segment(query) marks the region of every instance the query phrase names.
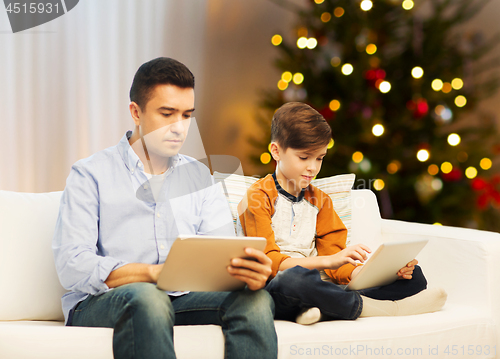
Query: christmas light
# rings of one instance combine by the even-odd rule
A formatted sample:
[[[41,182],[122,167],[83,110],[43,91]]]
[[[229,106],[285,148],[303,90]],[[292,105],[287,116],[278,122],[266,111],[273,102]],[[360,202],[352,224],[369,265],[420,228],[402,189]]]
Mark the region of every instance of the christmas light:
[[[338,18],[342,17],[343,16],[345,12],[343,8],[341,7],[336,7],[334,11],[334,15]]]
[[[360,152],[359,151],[355,152],[352,156],[352,161],[355,163],[361,163],[359,162],[363,161],[364,155]]]
[[[398,161],[396,160],[389,163],[389,165],[387,167],[387,172],[390,174],[394,174],[400,169],[401,165],[402,164]]]
[[[437,222],[436,221],[433,225],[439,226],[443,226],[441,223]]]
[[[303,49],[306,48],[308,39],[305,37],[300,37],[297,41],[297,46],[299,49]]]
[[[329,149],[333,148],[334,144],[334,142],[333,138],[331,139],[330,140],[328,144],[327,149]]]
[[[321,21],[325,23],[326,23],[330,21],[332,16],[331,15],[330,13],[326,12],[324,12],[321,16]]]
[[[271,41],[274,46],[277,46],[281,44],[282,42],[282,37],[279,35],[277,34],[272,37]]]
[[[316,4],[320,4],[324,2],[324,0],[314,0]]]
[[[361,9],[364,11],[369,11],[373,6],[373,4],[371,0],[363,0],[360,5]]]
[[[377,46],[374,44],[369,44],[366,46],[366,50],[367,54],[372,55],[377,52]]]
[[[351,74],[352,74],[353,70],[353,66],[351,64],[347,63],[343,65],[341,69],[342,73],[347,76]]]
[[[333,67],[338,67],[340,65],[341,61],[342,60],[338,57],[333,57],[330,62]]]
[[[450,173],[453,169],[453,165],[449,162],[443,162],[441,165],[441,171],[446,174]]]
[[[452,119],[453,115],[452,111],[449,108],[445,107],[443,111],[441,113],[441,118],[446,121],[448,121]]]
[[[439,167],[437,165],[433,164],[431,164],[428,168],[428,173],[433,176],[437,175],[439,172]]]
[[[387,81],[383,81],[380,83],[379,90],[383,93],[388,93],[391,89],[391,84]]]
[[[266,164],[268,164],[271,160],[271,155],[267,152],[261,154],[260,159],[261,163]]]
[[[461,139],[459,135],[455,133],[453,133],[448,136],[447,140],[449,144],[449,145],[453,146],[457,146],[461,141]]]
[[[438,79],[436,79],[432,81],[431,86],[434,91],[438,91],[442,90],[443,86],[443,84],[442,80]]]
[[[430,155],[429,151],[425,150],[426,149],[422,149],[417,152],[417,158],[420,162],[424,162],[428,160],[430,156]]]
[[[442,180],[438,178],[434,178],[431,183],[431,185],[432,189],[436,191],[440,191],[442,189],[443,185]]]
[[[288,82],[284,81],[281,78],[278,82],[277,87],[278,85],[279,90],[284,91],[288,86]]]
[[[302,37],[307,37],[308,35],[308,29],[305,27],[300,27],[297,31],[297,35],[299,38]]]
[[[339,109],[341,105],[339,101],[335,99],[333,100],[329,103],[329,107],[332,111],[336,112],[335,111],[339,110]]]
[[[268,151],[271,152],[271,142],[268,146]]]
[[[456,78],[452,80],[451,84],[452,88],[456,90],[460,90],[463,86],[464,85],[463,81],[459,78]]]
[[[297,85],[301,84],[303,82],[304,78],[304,77],[301,73],[297,73],[293,75],[293,82]]]
[[[411,72],[413,78],[414,77],[415,79],[419,79],[423,76],[424,72],[422,68],[417,66],[418,67],[414,67]]]
[[[445,109],[446,108],[442,105],[438,105],[437,107],[436,105],[435,112],[438,116],[442,116],[441,115]]]
[[[452,88],[451,84],[448,82],[444,82],[446,83],[443,83],[442,91],[445,93],[447,93],[451,92]]]
[[[480,162],[480,166],[483,170],[487,170],[491,168],[492,166],[492,161],[488,158],[483,158]]]
[[[281,79],[284,81],[288,83],[288,82],[292,81],[292,73],[288,71],[287,71],[283,73]]]
[[[414,6],[414,2],[411,0],[406,0],[404,1],[403,1],[402,5],[403,9],[407,10],[411,10]]]
[[[466,169],[465,174],[467,178],[472,179],[476,177],[478,172],[476,168],[471,166]]]
[[[382,124],[377,124],[373,126],[372,131],[373,135],[377,137],[381,136],[384,132],[385,130]]]
[[[380,191],[385,187],[385,182],[381,179],[377,179],[375,180],[373,185],[374,185],[375,190]]]
[[[465,106],[467,102],[466,98],[462,95],[460,95],[455,98],[455,105],[458,107],[463,107]]]
[[[312,38],[307,39],[306,47],[309,49],[314,49],[317,45],[317,41],[316,39],[312,37]]]

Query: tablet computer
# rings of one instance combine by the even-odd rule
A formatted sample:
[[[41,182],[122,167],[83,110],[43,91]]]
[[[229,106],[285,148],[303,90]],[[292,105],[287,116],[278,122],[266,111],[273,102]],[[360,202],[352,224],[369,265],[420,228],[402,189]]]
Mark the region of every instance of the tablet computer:
[[[423,240],[403,241],[390,242],[380,245],[377,249],[366,262],[355,278],[351,280],[346,289],[349,290],[358,290],[391,284],[393,282],[398,279],[397,272],[415,258],[422,248],[427,244],[428,240],[422,239]]]
[[[227,268],[232,258],[240,258],[247,257],[244,250],[247,246],[263,251],[266,244],[266,239],[262,237],[233,237],[211,236],[193,235],[191,236],[181,236],[175,240],[170,250],[158,280],[157,287],[166,291],[231,291],[244,288],[245,283],[233,277],[228,273]]]

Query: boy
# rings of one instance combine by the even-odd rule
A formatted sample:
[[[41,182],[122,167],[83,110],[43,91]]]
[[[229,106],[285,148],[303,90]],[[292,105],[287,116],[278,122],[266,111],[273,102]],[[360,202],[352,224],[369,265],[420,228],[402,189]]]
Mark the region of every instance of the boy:
[[[275,319],[294,320],[301,324],[311,324],[322,319],[355,319],[361,316],[408,315],[440,310],[446,300],[446,294],[442,289],[426,290],[426,280],[415,259],[398,272],[399,280],[390,285],[358,291],[346,291],[340,286],[348,283],[359,272],[361,263],[365,261],[371,249],[361,244],[346,247],[347,230],[334,210],[330,197],[309,183],[319,173],[331,136],[331,128],[319,113],[306,104],[293,102],[284,105],[276,111],[272,121],[271,136],[271,154],[277,163],[276,172],[254,183],[249,189],[246,198],[238,205],[239,217],[245,236],[264,236],[267,240],[265,252],[272,261],[272,280],[265,286],[276,303]]]

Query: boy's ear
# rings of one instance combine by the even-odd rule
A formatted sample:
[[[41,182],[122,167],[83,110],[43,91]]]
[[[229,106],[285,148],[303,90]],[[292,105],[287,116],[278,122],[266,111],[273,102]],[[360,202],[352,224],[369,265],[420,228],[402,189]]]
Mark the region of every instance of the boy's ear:
[[[275,161],[279,161],[280,157],[281,148],[279,146],[276,142],[272,142],[270,145],[270,151],[272,156]]]
[[[136,126],[139,126],[140,122],[139,114],[141,111],[140,107],[134,102],[130,102],[129,106],[129,110],[132,118]]]

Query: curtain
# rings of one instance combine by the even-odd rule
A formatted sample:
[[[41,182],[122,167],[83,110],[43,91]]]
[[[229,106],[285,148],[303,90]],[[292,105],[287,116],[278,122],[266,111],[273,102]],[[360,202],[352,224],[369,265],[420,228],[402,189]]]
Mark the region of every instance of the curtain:
[[[1,111],[0,170],[0,190],[31,192],[58,191],[64,189],[66,178],[73,163],[98,151],[116,144],[128,129],[133,129],[133,123],[128,110],[128,94],[134,73],[141,64],[159,56],[170,56],[186,64],[195,75],[197,85],[202,80],[204,35],[206,12],[206,0],[81,0],[75,8],[55,20],[31,29],[12,34],[6,12],[0,9],[0,104]]]

